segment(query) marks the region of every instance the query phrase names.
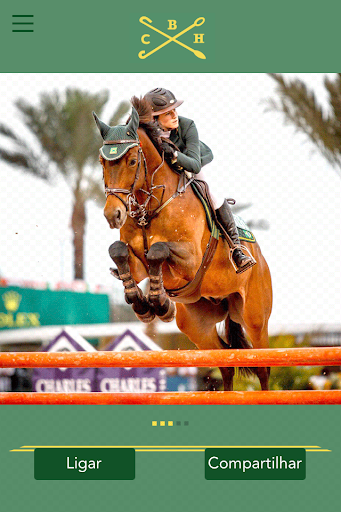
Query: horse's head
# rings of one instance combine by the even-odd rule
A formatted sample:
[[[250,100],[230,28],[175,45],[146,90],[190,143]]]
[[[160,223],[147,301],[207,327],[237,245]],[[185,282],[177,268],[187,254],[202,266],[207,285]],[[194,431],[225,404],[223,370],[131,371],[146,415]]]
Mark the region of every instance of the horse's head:
[[[103,145],[100,149],[100,160],[103,167],[103,171],[105,190],[107,198],[104,210],[104,214],[111,228],[116,228],[120,229],[126,221],[129,204],[134,192],[137,188],[142,186],[145,176],[143,171],[144,165],[141,148],[137,131],[139,124],[139,115],[133,106],[131,118],[128,124],[111,127],[99,120],[95,113],[93,113],[96,123],[103,139]]]

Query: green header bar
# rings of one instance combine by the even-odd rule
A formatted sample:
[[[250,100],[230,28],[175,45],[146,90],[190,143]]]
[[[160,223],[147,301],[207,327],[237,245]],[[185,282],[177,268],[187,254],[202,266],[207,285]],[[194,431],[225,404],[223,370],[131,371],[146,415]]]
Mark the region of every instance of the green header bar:
[[[306,476],[306,451],[302,449],[235,448],[231,449],[205,449],[205,478],[208,480],[304,480]]]
[[[132,448],[84,448],[80,449],[72,448],[53,449],[37,448],[34,453],[34,476],[36,480],[131,480],[135,479],[135,450]]]
[[[2,9],[0,39],[1,47],[7,50],[2,52],[1,65],[2,72],[135,72],[184,73],[231,72],[331,72],[340,70],[339,31],[341,4],[331,0],[326,0],[322,5],[312,2],[289,0],[282,4],[267,0],[260,0],[256,2],[222,2],[215,0],[208,3],[200,0],[190,7],[175,1],[167,8],[154,1],[143,3],[133,0],[128,3],[103,3],[84,0],[81,5],[64,0],[60,0],[57,7],[51,10],[49,4],[41,0],[32,0],[26,14],[34,17],[34,34],[12,33],[13,15],[21,16],[22,7],[15,8],[8,2]]]

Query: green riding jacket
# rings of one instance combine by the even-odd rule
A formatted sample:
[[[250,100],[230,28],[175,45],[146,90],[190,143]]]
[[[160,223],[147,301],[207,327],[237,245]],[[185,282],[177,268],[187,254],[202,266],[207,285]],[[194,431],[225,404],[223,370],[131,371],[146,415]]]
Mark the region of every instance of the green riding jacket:
[[[177,129],[171,131],[170,139],[179,149],[177,160],[177,163],[186,170],[196,174],[199,173],[202,167],[212,161],[213,157],[213,154],[210,148],[205,144],[199,140],[197,128],[192,120],[179,116],[179,125]]]

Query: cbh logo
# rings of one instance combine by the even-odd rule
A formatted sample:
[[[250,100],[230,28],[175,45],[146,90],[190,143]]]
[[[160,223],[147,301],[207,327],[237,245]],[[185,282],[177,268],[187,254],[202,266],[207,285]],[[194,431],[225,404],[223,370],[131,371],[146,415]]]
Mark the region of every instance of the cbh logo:
[[[142,24],[154,31],[162,35],[166,38],[166,41],[157,47],[147,53],[145,50],[141,50],[138,55],[140,59],[145,59],[171,43],[175,43],[181,46],[191,52],[200,59],[207,59],[204,53],[189,46],[178,40],[182,35],[195,28],[202,26],[205,22],[205,18],[201,17],[196,19],[193,24],[192,24],[180,32],[173,36],[162,31],[152,25],[152,20],[145,16],[142,16],[139,20]],[[194,39],[193,44],[204,44],[204,33],[194,33]],[[177,20],[168,20],[168,31],[172,31],[177,30]],[[150,40],[151,34],[146,33],[141,36],[141,42],[146,45],[150,44]]]

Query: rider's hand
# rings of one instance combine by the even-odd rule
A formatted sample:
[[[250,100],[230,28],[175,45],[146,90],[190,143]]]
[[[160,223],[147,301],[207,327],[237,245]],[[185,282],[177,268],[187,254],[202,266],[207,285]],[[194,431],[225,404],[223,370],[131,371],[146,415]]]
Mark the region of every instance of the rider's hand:
[[[176,152],[175,148],[165,141],[163,141],[160,146],[161,146],[161,148],[164,153],[165,160],[170,161],[174,159],[174,153]]]

